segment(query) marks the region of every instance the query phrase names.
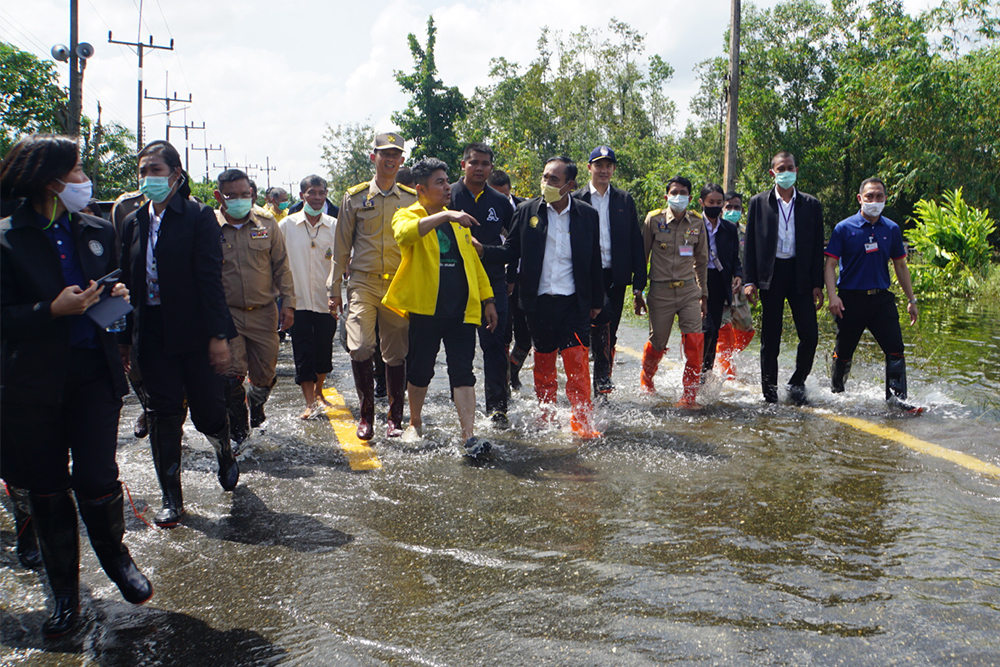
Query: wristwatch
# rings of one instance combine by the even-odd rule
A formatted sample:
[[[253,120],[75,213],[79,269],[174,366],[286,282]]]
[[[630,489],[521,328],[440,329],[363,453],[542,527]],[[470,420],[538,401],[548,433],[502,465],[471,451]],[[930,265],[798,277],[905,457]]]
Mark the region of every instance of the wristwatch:
[[[916,298],[913,298],[908,300],[909,303],[914,305],[918,302]]]
[[[212,337],[218,340],[228,340],[228,335],[224,333],[220,333],[215,335]]]

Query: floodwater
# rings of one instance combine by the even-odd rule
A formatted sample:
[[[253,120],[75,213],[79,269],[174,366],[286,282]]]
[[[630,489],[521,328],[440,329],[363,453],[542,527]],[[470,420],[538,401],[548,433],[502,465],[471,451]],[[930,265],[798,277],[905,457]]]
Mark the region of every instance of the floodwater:
[[[759,397],[755,340],[738,362],[741,378],[734,382],[709,381],[702,394],[706,407],[695,413],[675,409],[681,382],[676,340],[657,377],[658,396],[641,396],[636,388],[643,330],[626,324],[614,374],[620,390],[598,411],[607,437],[583,444],[563,430],[535,431],[530,375],[513,406],[514,429],[501,433],[482,428],[497,447],[491,461],[472,465],[461,456],[441,365],[427,401],[429,430],[421,443],[376,438],[373,448],[346,453],[328,420],[298,421],[301,398],[292,380],[290,344],[283,345],[278,386],[268,406],[269,421],[247,444],[239,489],[225,494],[216,483],[214,457],[206,440],[187,426],[184,481],[188,513],[181,528],[153,530],[130,513],[126,541],[157,589],[153,600],[138,608],[122,601],[84,541],[81,552],[82,624],[70,638],[46,643],[38,633],[49,603],[43,574],[21,569],[14,554],[13,519],[0,511],[1,665],[395,665],[1000,665],[1000,478],[990,473],[1000,462],[1000,310],[953,303],[925,306],[918,326],[906,329],[911,399],[929,409],[919,418],[902,418],[885,410],[878,348],[866,336],[845,395],[830,395],[826,358],[832,349],[833,326],[822,313],[820,352],[808,385],[813,407],[764,406]],[[134,397],[124,410],[118,462],[136,505],[150,516],[160,505],[147,442],[133,439]],[[338,349],[332,381],[351,409],[357,407],[347,357]],[[957,463],[913,448],[927,442],[974,457]],[[790,373],[793,335],[788,333],[782,354],[782,380]]]

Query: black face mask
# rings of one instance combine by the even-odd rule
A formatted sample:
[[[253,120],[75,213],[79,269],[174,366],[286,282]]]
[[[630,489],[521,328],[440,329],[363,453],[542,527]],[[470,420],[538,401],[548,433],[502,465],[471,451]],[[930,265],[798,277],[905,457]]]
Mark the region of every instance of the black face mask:
[[[712,206],[710,207],[704,207],[703,210],[705,216],[711,219],[717,219],[721,213],[722,209],[722,206]]]

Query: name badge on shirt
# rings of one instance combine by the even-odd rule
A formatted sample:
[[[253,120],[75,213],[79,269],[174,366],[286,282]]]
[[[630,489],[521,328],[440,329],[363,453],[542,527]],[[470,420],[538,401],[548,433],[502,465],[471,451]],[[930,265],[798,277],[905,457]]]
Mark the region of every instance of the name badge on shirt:
[[[160,290],[157,279],[147,278],[148,288],[148,297],[150,301],[155,301],[159,300],[160,296]]]
[[[876,239],[872,236],[870,237],[868,242],[864,245],[866,253],[871,253],[879,251],[879,247]]]
[[[256,228],[251,230],[250,239],[268,239],[268,232],[267,228],[260,227],[262,228]]]
[[[326,260],[330,260],[332,257],[332,248],[328,248],[324,256]]]
[[[368,195],[365,199],[362,206],[363,209],[371,209],[375,207],[375,201],[373,195]]]
[[[693,256],[693,245],[681,245],[678,247],[679,251],[679,255],[683,257],[688,257]]]
[[[669,231],[667,222],[666,221],[662,221],[657,223],[659,231],[662,232],[667,232]]]

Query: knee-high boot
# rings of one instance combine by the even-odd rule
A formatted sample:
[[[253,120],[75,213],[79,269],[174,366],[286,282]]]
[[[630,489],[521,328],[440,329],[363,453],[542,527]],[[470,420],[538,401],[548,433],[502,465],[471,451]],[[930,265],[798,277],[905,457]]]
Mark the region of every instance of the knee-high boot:
[[[267,418],[264,412],[264,406],[271,392],[272,387],[260,387],[250,384],[247,394],[247,401],[249,413],[250,428],[257,428],[261,426]]]
[[[907,383],[905,359],[902,355],[886,355],[886,400],[906,401],[907,397]]]
[[[593,427],[593,411],[590,393],[590,372],[588,360],[589,355],[588,348],[578,345],[561,351],[567,377],[566,386],[566,392],[572,408],[571,426],[574,433],[584,439],[591,439],[601,437],[601,433]]]
[[[704,360],[704,333],[698,333],[682,334],[682,339],[685,356],[685,365],[683,373],[683,396],[676,406],[685,408],[694,409],[699,407],[696,401],[697,394],[699,389],[701,368]]]
[[[16,551],[19,562],[26,568],[31,569],[40,568],[43,564],[42,556],[39,549],[32,520],[29,499],[27,490],[16,487],[10,484],[6,484],[6,489],[12,503],[15,520],[16,538]]]
[[[389,403],[387,419],[387,437],[399,437],[404,433],[403,420],[403,412],[406,383],[406,369],[405,362],[395,366],[385,366],[386,387]]]
[[[371,440],[374,435],[374,372],[372,358],[364,361],[352,361],[352,369],[359,402],[359,420],[356,435],[361,440]]]
[[[54,494],[29,494],[31,512],[34,519],[36,533],[54,599],[53,615],[42,625],[43,636],[50,638],[60,637],[70,632],[75,626],[79,611],[79,553],[76,508],[69,490]]]
[[[515,346],[511,352],[509,358],[509,366],[510,388],[518,391],[522,385],[519,378],[519,373],[530,350],[524,350]]]
[[[845,383],[850,373],[852,365],[852,359],[845,359],[839,358],[835,352],[831,366],[831,391],[834,393],[841,393],[845,391]]]
[[[719,329],[716,348],[717,354],[717,364],[722,372],[723,379],[734,379],[736,374],[732,358],[735,350],[735,337],[732,325],[731,323],[727,323]]]
[[[243,378],[226,378],[226,403],[232,441],[238,446],[242,444],[249,435],[250,430],[246,391],[245,391]]]
[[[540,404],[543,419],[547,421],[553,419],[554,413],[551,406],[555,403],[558,386],[556,370],[556,362],[559,352],[541,353],[536,350],[534,354],[534,363],[533,374],[536,396]]]
[[[123,543],[124,530],[123,496],[120,484],[113,493],[98,499],[86,499],[77,494],[77,502],[93,548],[106,574],[118,587],[124,599],[134,604],[141,604],[149,600],[153,594],[152,584],[139,570],[131,557],[129,550]]]
[[[154,517],[154,521],[160,528],[171,528],[177,525],[184,511],[181,481],[181,440],[183,432],[183,415],[178,417],[164,417],[151,410],[148,414],[149,436],[154,465],[162,493],[162,508]]]
[[[206,434],[206,437],[213,446],[216,453],[219,467],[218,472],[218,477],[220,484],[225,491],[231,491],[237,486],[239,478],[239,468],[232,447],[229,424],[227,423],[221,432],[214,434]]]
[[[653,382],[653,378],[657,372],[658,366],[667,348],[657,352],[651,342],[647,340],[644,347],[642,356],[641,365],[640,383],[641,389],[647,393],[655,393],[655,388]]]
[[[611,377],[612,353],[610,323],[605,324],[591,327],[591,348],[593,352],[593,381],[595,395],[604,394],[609,394],[615,389]]]

